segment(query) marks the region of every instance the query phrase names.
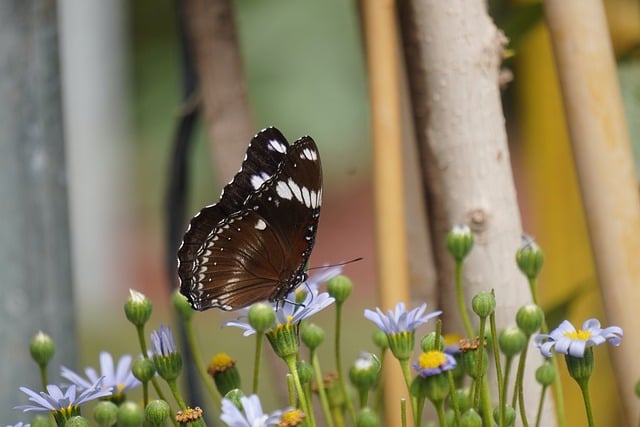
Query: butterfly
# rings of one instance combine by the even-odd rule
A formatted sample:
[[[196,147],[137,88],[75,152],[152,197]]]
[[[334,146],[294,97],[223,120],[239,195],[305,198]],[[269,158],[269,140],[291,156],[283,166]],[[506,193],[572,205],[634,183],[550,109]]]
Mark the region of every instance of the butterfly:
[[[240,309],[259,301],[282,302],[290,292],[307,279],[305,268],[315,242],[322,200],[322,170],[318,148],[312,137],[304,136],[291,145],[277,128],[269,127],[256,134],[251,141],[240,169],[231,181],[224,187],[219,202],[203,208],[190,222],[178,252],[178,273],[181,292],[196,311],[217,308],[225,310]]]

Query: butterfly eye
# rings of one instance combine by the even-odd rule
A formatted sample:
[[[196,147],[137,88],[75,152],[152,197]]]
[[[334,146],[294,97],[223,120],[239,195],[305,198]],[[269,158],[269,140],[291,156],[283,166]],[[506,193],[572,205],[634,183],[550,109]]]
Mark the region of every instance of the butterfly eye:
[[[279,130],[271,126],[257,133],[250,143],[240,170],[224,188],[219,201],[215,204],[204,208],[191,219],[178,252],[178,272],[181,292],[195,309],[219,308],[225,310],[235,310],[263,300],[282,303],[290,292],[307,279],[305,267],[314,245],[322,199],[322,173],[319,151],[312,137],[302,137],[291,146]]]

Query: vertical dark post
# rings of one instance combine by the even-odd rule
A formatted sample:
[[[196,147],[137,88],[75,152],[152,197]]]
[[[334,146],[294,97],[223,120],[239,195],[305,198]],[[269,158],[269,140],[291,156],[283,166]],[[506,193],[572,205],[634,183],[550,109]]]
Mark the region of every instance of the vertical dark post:
[[[57,2],[53,0],[8,0],[0,2],[0,121],[0,358],[0,375],[3,385],[0,389],[0,413],[11,414],[10,408],[28,401],[17,389],[20,384],[39,390],[40,382],[36,366],[29,356],[29,340],[40,329],[53,337],[56,343],[56,355],[49,371],[50,382],[57,382],[60,363],[75,366],[75,332],[71,272],[67,189],[62,122],[60,76],[58,54]]]

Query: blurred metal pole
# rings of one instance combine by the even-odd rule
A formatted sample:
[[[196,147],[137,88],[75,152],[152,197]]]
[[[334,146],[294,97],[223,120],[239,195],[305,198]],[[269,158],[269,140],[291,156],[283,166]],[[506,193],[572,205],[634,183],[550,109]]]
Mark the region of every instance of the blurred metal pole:
[[[72,293],[67,194],[58,58],[56,0],[8,0],[0,2],[0,124],[0,291],[0,358],[3,362],[0,366],[0,412],[6,415],[14,405],[28,402],[17,389],[19,385],[40,389],[38,371],[29,356],[29,340],[40,329],[53,337],[56,343],[56,355],[49,373],[51,382],[57,381],[60,362],[75,366],[74,310]],[[15,421],[21,417],[16,412]]]

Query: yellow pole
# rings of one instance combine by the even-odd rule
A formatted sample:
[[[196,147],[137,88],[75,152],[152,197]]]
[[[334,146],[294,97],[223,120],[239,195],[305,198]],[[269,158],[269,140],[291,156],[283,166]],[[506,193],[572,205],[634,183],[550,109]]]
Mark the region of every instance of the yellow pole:
[[[379,291],[383,308],[390,308],[400,301],[409,302],[409,283],[405,228],[404,195],[399,73],[398,36],[395,5],[393,0],[363,0],[361,4],[361,11],[367,57],[372,126],[373,148],[373,173]],[[384,368],[385,410],[386,425],[400,425],[400,398],[404,396],[410,402],[409,395],[403,380],[403,376],[395,359],[387,358],[388,362]]]
[[[640,405],[634,393],[635,382],[640,378],[640,366],[636,363],[640,348],[640,337],[632,333],[639,319],[634,302],[640,301],[640,238],[640,204],[632,153],[621,100],[612,50],[603,6],[601,0],[545,0],[545,10],[563,96],[564,106],[575,159],[598,277],[609,323],[620,326],[628,332],[620,349],[611,349],[614,370],[627,425],[636,424],[640,414]]]

